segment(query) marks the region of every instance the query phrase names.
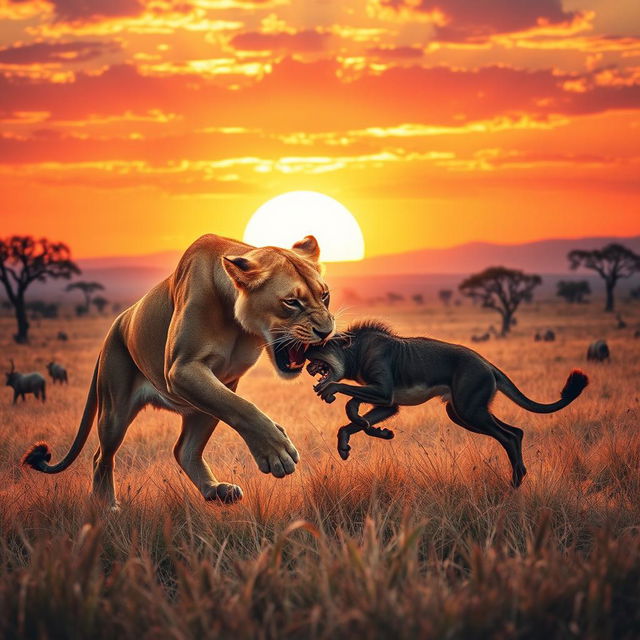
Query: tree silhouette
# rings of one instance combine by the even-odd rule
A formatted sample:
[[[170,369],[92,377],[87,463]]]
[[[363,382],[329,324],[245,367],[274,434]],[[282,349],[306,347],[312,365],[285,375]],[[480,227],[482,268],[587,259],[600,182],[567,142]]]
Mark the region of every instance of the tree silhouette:
[[[490,267],[479,273],[471,275],[459,285],[459,290],[463,295],[481,303],[483,307],[495,310],[502,316],[501,336],[506,336],[514,322],[514,314],[521,302],[531,300],[534,288],[541,284],[542,280],[539,275],[525,273],[521,271],[499,266],[497,267]]]
[[[78,281],[67,285],[65,290],[68,291],[79,290],[84,295],[85,301],[84,305],[85,313],[89,313],[90,307],[92,300],[92,294],[99,290],[104,290],[104,286],[97,282]]]
[[[102,296],[97,296],[93,298],[92,303],[96,308],[101,315],[109,302],[107,299]]]
[[[443,290],[439,290],[438,295],[441,301],[445,306],[449,306],[451,300],[453,295],[453,290],[449,289],[441,289]]]
[[[70,250],[66,244],[50,242],[47,238],[36,239],[31,236],[16,236],[0,239],[0,281],[4,286],[9,300],[15,312],[18,330],[14,337],[17,343],[27,343],[29,326],[25,301],[25,294],[30,285],[35,282],[45,282],[50,278],[59,278],[68,279],[73,275],[82,272],[70,258]]]
[[[573,250],[567,256],[572,270],[582,267],[596,271],[605,281],[606,294],[605,311],[611,313],[614,309],[614,290],[619,279],[628,278],[640,270],[640,256],[624,246],[613,242],[600,250]]]
[[[566,302],[571,303],[581,303],[585,302],[584,297],[591,293],[590,284],[585,280],[580,281],[559,281],[557,284],[557,290],[556,295],[565,299]]]

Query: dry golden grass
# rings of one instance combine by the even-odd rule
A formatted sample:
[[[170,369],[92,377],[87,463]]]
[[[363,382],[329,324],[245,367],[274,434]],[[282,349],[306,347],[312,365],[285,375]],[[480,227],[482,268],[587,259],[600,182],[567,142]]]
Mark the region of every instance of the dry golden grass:
[[[91,456],[97,445],[95,432],[72,468],[53,477],[20,468],[17,461],[30,443],[46,438],[59,460],[75,435],[96,356],[110,319],[43,321],[33,328],[30,348],[12,344],[12,320],[0,318],[0,351],[4,360],[13,357],[19,370],[41,370],[53,355],[70,369],[69,387],[49,386],[46,405],[31,399],[12,407],[9,387],[0,394],[0,637],[110,637],[188,638],[193,637],[336,638],[353,636],[415,638],[637,637],[640,632],[640,525],[639,341],[632,338],[640,316],[637,306],[623,309],[630,328],[621,332],[599,307],[541,303],[523,308],[511,338],[476,345],[476,349],[506,372],[527,395],[539,401],[555,401],[570,370],[578,365],[588,373],[591,385],[567,410],[548,416],[528,414],[500,395],[493,406],[496,415],[526,431],[523,449],[528,475],[519,491],[510,489],[507,457],[496,442],[450,424],[440,402],[404,409],[389,424],[397,434],[392,442],[353,436],[351,458],[343,463],[336,451],[336,429],[345,423],[342,401],[326,406],[314,396],[309,375],[290,383],[280,380],[264,360],[241,381],[239,391],[285,427],[302,455],[296,473],[282,481],[260,474],[238,434],[220,424],[205,453],[218,478],[242,485],[246,500],[230,508],[205,503],[175,464],[171,451],[178,434],[178,416],[148,409],[132,424],[117,458],[116,480],[122,511],[108,515],[89,498]],[[351,311],[347,316],[376,315],[405,335],[427,335],[463,343],[497,319],[490,313],[472,308],[401,307]],[[588,364],[584,358],[590,340],[606,337],[613,354],[611,364]],[[533,332],[551,326],[557,333],[555,343],[533,343]],[[61,327],[71,335],[68,344],[54,339]]]

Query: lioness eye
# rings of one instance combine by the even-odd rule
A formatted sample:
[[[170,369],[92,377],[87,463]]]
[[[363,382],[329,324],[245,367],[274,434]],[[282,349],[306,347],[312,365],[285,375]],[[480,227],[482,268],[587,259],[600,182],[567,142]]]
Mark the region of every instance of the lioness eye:
[[[322,294],[322,301],[327,307],[329,306],[330,298],[330,293],[327,291]]]
[[[294,298],[290,298],[292,299],[284,299],[282,300],[283,304],[291,308],[296,308],[298,309],[302,307],[300,301]]]

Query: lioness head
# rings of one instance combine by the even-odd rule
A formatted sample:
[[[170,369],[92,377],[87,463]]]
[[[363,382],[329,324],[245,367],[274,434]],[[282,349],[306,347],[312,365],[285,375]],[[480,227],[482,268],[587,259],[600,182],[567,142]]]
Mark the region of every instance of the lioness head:
[[[288,250],[275,247],[266,247],[253,249],[241,255],[223,257],[222,264],[238,291],[235,307],[235,316],[246,331],[264,337],[269,355],[278,373],[284,377],[294,377],[302,371],[305,361],[305,353],[308,346],[321,343],[332,336],[335,330],[335,319],[329,311],[329,290],[321,275],[318,244],[314,236],[308,236]]]

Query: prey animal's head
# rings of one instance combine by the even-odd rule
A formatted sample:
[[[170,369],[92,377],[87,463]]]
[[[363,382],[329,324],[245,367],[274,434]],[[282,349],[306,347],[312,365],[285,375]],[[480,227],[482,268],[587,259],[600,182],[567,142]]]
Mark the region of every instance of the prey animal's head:
[[[321,345],[313,346],[308,349],[305,355],[309,362],[307,366],[307,372],[312,376],[320,374],[319,383],[330,381],[336,382],[344,378],[347,373],[347,351],[351,343],[351,337],[346,333],[340,333],[335,335],[332,339]]]
[[[20,378],[20,374],[15,370],[15,365],[13,359],[10,359],[11,368],[6,374],[6,386],[14,387],[17,383],[19,378]]]
[[[311,346],[305,354],[309,362],[307,366],[307,372],[313,376],[320,374],[319,383],[330,381],[336,382],[344,378],[355,379],[361,364],[358,361],[363,349],[366,349],[367,336],[378,335],[390,336],[394,335],[391,329],[381,322],[374,320],[367,320],[350,325],[346,331],[338,333],[324,344]]]
[[[320,344],[332,336],[335,330],[335,320],[329,309],[329,290],[321,275],[318,244],[314,236],[308,236],[288,250],[275,247],[255,248],[239,256],[225,255],[221,263],[238,292],[234,309],[236,318],[246,331],[263,337],[271,360],[281,377],[289,378],[298,375],[303,369],[308,346]]]

